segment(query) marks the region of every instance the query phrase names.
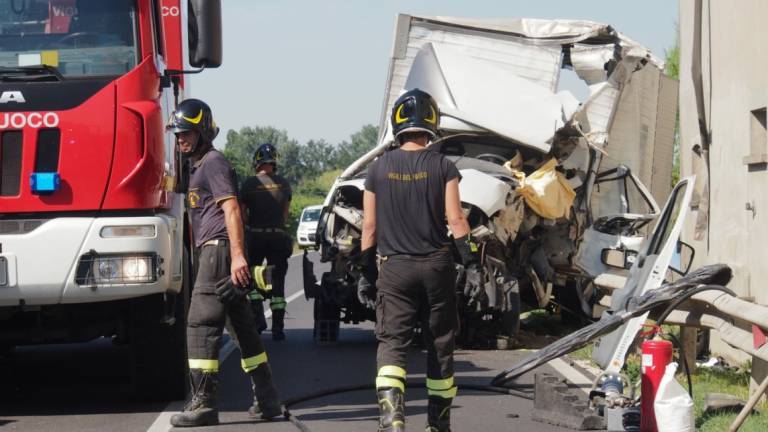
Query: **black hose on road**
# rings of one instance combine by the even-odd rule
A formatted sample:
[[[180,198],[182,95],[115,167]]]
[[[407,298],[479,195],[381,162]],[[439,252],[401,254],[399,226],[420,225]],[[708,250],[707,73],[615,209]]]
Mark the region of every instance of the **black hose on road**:
[[[372,382],[368,384],[335,387],[318,391],[286,400],[284,404],[284,417],[302,432],[313,432],[289,411],[289,407],[304,402],[336,394],[368,390],[375,390],[375,386]],[[665,321],[669,314],[685,301],[698,293],[712,290],[724,292],[735,297],[737,295],[731,290],[721,285],[704,285],[690,291],[681,297],[674,299],[656,321],[659,326]],[[459,386],[465,389],[509,395],[530,400],[534,398],[532,394],[511,388],[492,385],[500,377],[496,376],[490,385],[482,385],[466,384]],[[692,393],[689,366],[681,354],[683,364],[688,380],[689,393]],[[407,382],[407,388],[426,388],[426,384],[422,382]],[[676,337],[673,341],[682,354],[682,348]]]
[[[371,383],[369,384],[340,386],[322,390],[292,398],[287,399],[283,404],[285,408],[284,413],[285,418],[293,424],[296,428],[302,432],[313,432],[306,425],[290,412],[289,407],[308,401],[317,399],[337,394],[359,391],[371,390],[375,390],[375,384]],[[501,394],[513,396],[529,400],[533,400],[533,395],[522,391],[510,388],[489,385],[467,384],[460,384],[459,388],[471,390]],[[412,388],[426,388],[425,382],[408,382],[405,387]]]

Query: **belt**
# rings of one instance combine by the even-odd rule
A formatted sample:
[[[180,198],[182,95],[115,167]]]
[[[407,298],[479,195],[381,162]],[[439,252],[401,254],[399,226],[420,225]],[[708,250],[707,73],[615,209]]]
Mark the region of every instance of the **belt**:
[[[246,229],[250,232],[259,233],[284,233],[285,231],[281,228],[248,228]]]
[[[202,246],[210,246],[225,245],[229,243],[228,239],[212,239],[214,240],[209,240],[203,243]]]
[[[381,256],[381,261],[385,261],[389,258],[397,257],[406,258],[421,258],[428,257],[439,254],[444,253],[451,251],[449,246],[446,245],[430,253],[424,254],[393,254],[385,256]]]

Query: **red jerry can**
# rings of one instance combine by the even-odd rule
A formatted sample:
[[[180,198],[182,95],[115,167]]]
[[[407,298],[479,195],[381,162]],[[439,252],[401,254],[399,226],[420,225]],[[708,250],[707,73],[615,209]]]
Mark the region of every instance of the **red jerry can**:
[[[658,432],[654,410],[654,402],[661,380],[665,373],[666,367],[672,360],[673,347],[671,342],[658,338],[651,340],[647,340],[642,343],[642,357],[641,370],[642,374],[641,385],[641,432]]]

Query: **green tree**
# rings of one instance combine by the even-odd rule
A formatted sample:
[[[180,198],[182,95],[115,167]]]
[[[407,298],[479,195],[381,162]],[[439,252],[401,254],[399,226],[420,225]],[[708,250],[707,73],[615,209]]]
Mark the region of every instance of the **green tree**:
[[[303,167],[304,178],[313,178],[320,175],[330,169],[335,168],[337,161],[336,157],[337,152],[334,146],[321,139],[319,140],[309,140],[301,149],[301,160]]]
[[[677,37],[672,47],[665,52],[665,73],[670,77],[679,80],[679,62],[680,58],[679,39],[679,26],[678,28]],[[672,184],[673,187],[679,181],[680,175],[680,144],[679,121],[679,108],[676,116],[676,120],[673,150],[673,161]]]
[[[301,167],[295,167],[294,163],[300,159],[299,155],[300,151],[298,141],[290,138],[285,130],[280,130],[273,127],[255,127],[242,127],[239,132],[234,130],[228,130],[227,139],[223,152],[233,166],[237,173],[239,180],[242,181],[249,176],[253,175],[252,162],[256,150],[261,144],[268,143],[274,144],[281,156],[280,168],[281,173],[291,181],[297,181],[296,173],[301,173]]]
[[[304,176],[305,168],[302,158],[302,153],[303,147],[297,141],[293,140],[277,148],[280,155],[279,168],[279,173],[286,178],[291,185],[295,185],[301,181]]]
[[[363,126],[359,131],[351,135],[350,141],[344,141],[338,145],[336,160],[336,167],[345,168],[357,159],[366,153],[377,145],[379,133],[378,127],[369,124]]]

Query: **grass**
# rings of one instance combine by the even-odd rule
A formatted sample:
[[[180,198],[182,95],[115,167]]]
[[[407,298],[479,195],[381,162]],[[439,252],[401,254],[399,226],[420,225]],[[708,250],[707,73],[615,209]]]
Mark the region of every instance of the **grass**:
[[[730,425],[736,417],[739,412],[704,413],[706,395],[712,393],[724,393],[738,397],[746,401],[749,397],[750,365],[748,364],[739,369],[719,367],[711,368],[700,368],[692,375],[696,428],[699,432],[718,432],[727,431]],[[567,327],[561,325],[558,327],[559,318],[546,311],[538,310],[529,312],[524,319],[524,328],[531,332],[557,335],[561,336],[568,333]],[[739,430],[743,432],[761,432],[768,431],[768,402],[762,402],[755,407],[756,413],[747,418],[745,422]],[[624,371],[633,383],[640,379],[640,371],[641,357],[637,353],[630,353],[627,358]],[[590,344],[569,354],[572,358],[591,362],[594,344]],[[666,333],[679,334],[679,328],[675,326],[663,326]],[[686,377],[683,372],[677,375],[678,382],[687,389]]]
[[[738,413],[727,413],[707,414],[703,412],[706,393],[726,393],[747,400],[749,396],[749,382],[750,378],[748,369],[701,368],[692,377],[696,419],[696,429],[702,432],[715,432],[726,431]],[[743,432],[762,432],[768,430],[768,403],[763,402],[757,405],[756,409],[759,413],[750,415],[739,430]],[[685,377],[678,377],[681,383],[684,383]]]

